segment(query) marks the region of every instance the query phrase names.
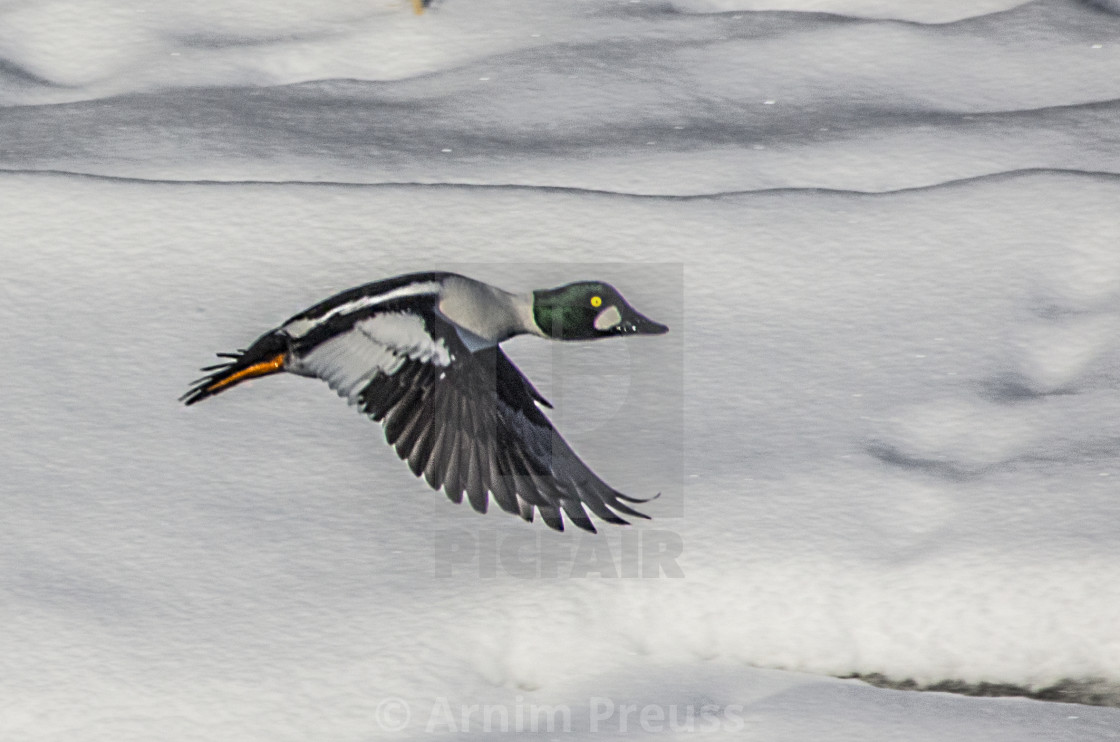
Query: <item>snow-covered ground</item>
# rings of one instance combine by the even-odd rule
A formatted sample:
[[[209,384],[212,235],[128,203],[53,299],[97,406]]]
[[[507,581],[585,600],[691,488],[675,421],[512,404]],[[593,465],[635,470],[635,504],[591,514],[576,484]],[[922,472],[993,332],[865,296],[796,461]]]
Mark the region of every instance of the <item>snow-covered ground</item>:
[[[1115,3],[678,0],[663,2],[444,0],[419,17],[403,2],[196,2],[175,11],[144,1],[59,2],[0,2],[0,326],[5,327],[0,442],[9,462],[0,494],[0,740],[304,740],[679,737],[773,740],[1120,740],[1120,291],[1120,20]],[[401,272],[450,268],[517,291],[601,277],[673,332],[663,337],[574,345],[515,339],[507,351],[556,406],[552,419],[595,470],[628,494],[662,494],[635,528],[561,534],[450,503],[411,476],[372,426],[321,385],[289,376],[258,381],[188,410],[176,403],[197,368],[336,290]],[[841,677],[856,674],[900,682],[1014,686],[1111,707],[888,690]]]

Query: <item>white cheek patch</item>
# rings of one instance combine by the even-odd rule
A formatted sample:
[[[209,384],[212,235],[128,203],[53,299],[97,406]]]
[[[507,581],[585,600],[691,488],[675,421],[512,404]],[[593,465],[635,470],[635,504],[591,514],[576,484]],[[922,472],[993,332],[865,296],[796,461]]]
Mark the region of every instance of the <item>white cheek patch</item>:
[[[617,307],[612,305],[601,311],[596,317],[594,321],[594,326],[596,330],[605,331],[617,325],[621,320],[621,315]]]

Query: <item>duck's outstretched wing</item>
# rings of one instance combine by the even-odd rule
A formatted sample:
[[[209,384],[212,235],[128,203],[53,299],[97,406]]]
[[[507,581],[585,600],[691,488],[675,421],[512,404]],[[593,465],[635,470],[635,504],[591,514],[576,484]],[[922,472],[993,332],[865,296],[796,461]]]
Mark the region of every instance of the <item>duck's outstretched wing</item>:
[[[532,522],[535,509],[550,528],[564,530],[562,512],[580,529],[596,531],[585,509],[609,523],[627,524],[619,513],[642,518],[648,517],[625,504],[645,501],[618,493],[592,472],[557,432],[537,404],[549,405],[497,345],[470,352],[449,323],[430,313],[383,313],[354,322],[351,328],[317,345],[304,355],[300,372],[324,379],[341,395],[383,426],[388,441],[417,477],[422,475],[431,487],[444,490],[452,501],[461,502],[465,493],[473,509],[485,513],[491,495],[500,508]]]

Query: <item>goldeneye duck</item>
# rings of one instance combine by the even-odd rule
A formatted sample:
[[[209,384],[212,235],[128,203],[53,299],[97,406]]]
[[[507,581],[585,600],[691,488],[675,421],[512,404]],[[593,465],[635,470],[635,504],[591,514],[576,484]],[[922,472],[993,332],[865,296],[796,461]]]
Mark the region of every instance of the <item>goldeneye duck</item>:
[[[556,340],[584,340],[638,334],[657,335],[669,330],[639,313],[608,283],[588,281],[517,295],[458,274],[435,272],[412,274],[367,284],[338,294],[298,314],[256,340],[246,351],[217,354],[229,361],[201,369],[208,373],[180,399],[190,406],[250,378],[284,372],[322,379],[350,404],[384,426],[386,439],[415,474],[459,504],[465,492],[474,510],[486,513],[489,493],[501,509],[531,522],[535,511],[556,531],[565,528],[561,511],[580,529],[596,532],[584,506],[605,522],[628,524],[619,514],[649,518],[626,504],[649,501],[624,495],[607,485],[571,449],[540,409],[550,405],[498,346],[514,335],[529,334]]]

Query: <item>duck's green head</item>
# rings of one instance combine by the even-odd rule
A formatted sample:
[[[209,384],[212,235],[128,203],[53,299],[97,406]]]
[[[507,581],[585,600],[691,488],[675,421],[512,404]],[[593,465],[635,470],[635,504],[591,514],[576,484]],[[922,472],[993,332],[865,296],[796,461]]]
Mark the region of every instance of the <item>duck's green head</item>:
[[[546,336],[560,340],[583,340],[631,334],[664,334],[669,328],[647,318],[630,306],[614,287],[602,282],[587,281],[575,283],[557,288],[535,291],[533,295],[533,314],[536,324]]]

